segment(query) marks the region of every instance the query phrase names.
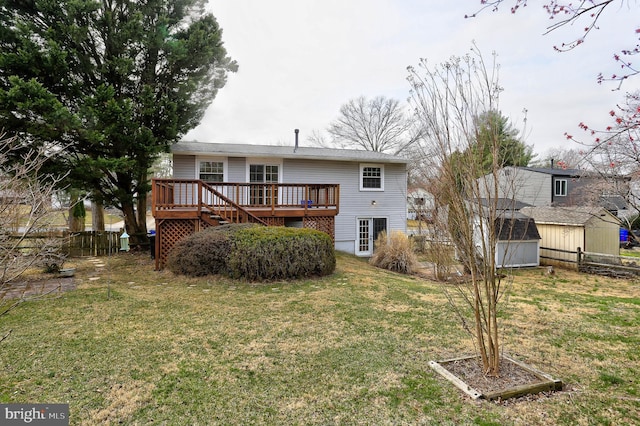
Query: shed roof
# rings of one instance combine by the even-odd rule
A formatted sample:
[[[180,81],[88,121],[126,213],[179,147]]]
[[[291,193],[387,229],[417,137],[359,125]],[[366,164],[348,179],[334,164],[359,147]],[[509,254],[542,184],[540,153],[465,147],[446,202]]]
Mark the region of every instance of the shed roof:
[[[619,220],[602,207],[572,207],[524,207],[520,212],[535,219],[536,223],[541,224],[554,224],[563,225],[584,226],[591,220],[597,217],[607,220],[613,220],[617,221]]]
[[[495,223],[497,238],[501,241],[521,241],[540,240],[541,238],[534,219],[517,212],[509,212],[496,218]]]
[[[407,164],[410,160],[401,157],[372,151],[326,148],[303,147],[264,145],[218,143],[212,143],[193,141],[182,141],[173,145],[171,149],[174,154],[193,155],[216,155],[234,157],[252,157],[298,159],[326,160],[341,161],[361,161],[385,163]]]

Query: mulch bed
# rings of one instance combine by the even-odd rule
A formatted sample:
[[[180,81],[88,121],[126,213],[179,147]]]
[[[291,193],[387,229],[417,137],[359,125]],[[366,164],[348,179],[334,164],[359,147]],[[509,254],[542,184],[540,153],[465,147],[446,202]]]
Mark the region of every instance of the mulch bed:
[[[64,292],[76,289],[76,284],[73,277],[58,277],[54,278],[50,278],[11,283],[6,285],[0,289],[0,300],[5,300],[25,298],[47,295],[55,295]]]
[[[443,367],[462,380],[472,388],[484,394],[504,389],[508,389],[514,387],[543,382],[539,377],[507,359],[502,358],[500,364],[500,373],[499,377],[491,377],[484,374],[480,360],[473,358],[467,358],[444,363]]]

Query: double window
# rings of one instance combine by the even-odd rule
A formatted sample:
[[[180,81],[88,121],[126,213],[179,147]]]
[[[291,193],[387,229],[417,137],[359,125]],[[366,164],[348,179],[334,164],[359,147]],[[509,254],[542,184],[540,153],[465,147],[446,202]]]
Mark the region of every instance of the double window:
[[[384,191],[384,170],[383,166],[379,165],[371,164],[360,164],[360,191]]]
[[[557,196],[567,196],[567,180],[565,179],[556,179],[555,182],[555,186],[554,195]]]
[[[199,168],[199,179],[207,182],[211,182],[216,183],[224,181],[224,163],[216,161],[200,161]]]

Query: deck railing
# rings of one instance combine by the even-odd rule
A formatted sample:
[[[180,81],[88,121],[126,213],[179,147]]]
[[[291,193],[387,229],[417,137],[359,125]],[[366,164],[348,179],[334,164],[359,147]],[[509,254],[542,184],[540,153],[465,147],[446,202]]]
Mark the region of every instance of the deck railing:
[[[152,208],[154,213],[161,210],[192,209],[215,211],[227,209],[233,209],[235,205],[247,211],[269,209],[273,212],[278,209],[331,209],[338,213],[339,205],[339,184],[292,184],[270,183],[214,183],[193,179],[153,179],[152,188]]]

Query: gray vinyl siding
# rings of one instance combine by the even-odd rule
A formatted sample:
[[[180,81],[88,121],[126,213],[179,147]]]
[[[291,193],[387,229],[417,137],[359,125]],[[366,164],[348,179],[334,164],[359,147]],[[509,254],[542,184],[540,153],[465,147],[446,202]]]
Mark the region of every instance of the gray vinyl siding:
[[[238,183],[244,183],[246,180],[246,159],[243,157],[228,157],[228,171],[227,182]]]
[[[506,167],[500,171],[499,178],[500,197],[505,198],[514,199],[535,206],[547,206],[551,205],[552,199],[551,195],[553,190],[552,183],[552,176],[547,174],[511,167]]]
[[[195,165],[196,157],[191,155],[173,155],[173,177],[177,179],[193,179],[198,177],[195,174],[196,167]]]
[[[406,164],[366,162],[384,167],[384,191],[360,191],[360,162],[295,159],[282,159],[282,183],[340,184],[340,213],[336,216],[335,227],[336,248],[353,254],[355,247],[358,218],[386,218],[389,232],[396,230],[406,232]],[[174,155],[174,178],[194,179],[198,177],[196,173],[196,157],[189,155]],[[226,182],[246,182],[246,157],[228,157]],[[376,202],[374,207],[372,201]]]
[[[336,247],[343,251],[354,252],[355,247],[358,218],[386,218],[389,232],[396,230],[406,232],[406,165],[400,164],[366,163],[370,164],[378,164],[384,167],[384,191],[360,191],[360,162],[336,162],[305,160],[285,160],[283,166],[283,183],[317,183],[340,184],[340,212],[336,218],[335,229]],[[372,207],[372,201],[376,201],[376,205]]]

